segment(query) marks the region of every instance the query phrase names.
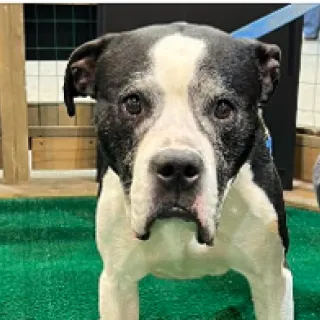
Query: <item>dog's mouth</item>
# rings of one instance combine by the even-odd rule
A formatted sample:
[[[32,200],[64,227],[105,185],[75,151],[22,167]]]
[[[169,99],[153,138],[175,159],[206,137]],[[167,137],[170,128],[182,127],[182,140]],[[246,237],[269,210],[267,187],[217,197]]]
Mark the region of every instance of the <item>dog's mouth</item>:
[[[146,224],[145,231],[143,234],[136,234],[136,237],[140,240],[145,241],[149,239],[152,231],[152,227],[157,220],[175,219],[179,219],[188,222],[194,222],[197,227],[197,240],[200,244],[204,244],[209,246],[213,246],[213,238],[210,234],[209,230],[204,226],[201,223],[196,212],[187,208],[178,205],[174,205],[169,207],[162,207],[149,217]]]

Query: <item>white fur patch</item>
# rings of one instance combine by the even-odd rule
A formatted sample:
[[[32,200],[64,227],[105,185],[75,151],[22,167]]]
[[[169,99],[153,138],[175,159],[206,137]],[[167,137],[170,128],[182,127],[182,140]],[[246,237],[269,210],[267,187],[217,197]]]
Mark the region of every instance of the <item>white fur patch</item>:
[[[240,174],[239,172],[240,179],[236,179],[235,183],[237,189],[241,191],[241,193],[246,200],[246,202],[251,206],[250,211],[263,220],[267,224],[271,223],[277,220],[277,215],[273,206],[266,194],[253,180],[253,173],[250,164],[245,164],[241,169]]]
[[[183,99],[183,103],[187,103],[188,95],[188,87],[190,82],[194,76],[197,62],[204,52],[205,47],[205,43],[201,40],[183,36],[180,34],[175,34],[166,37],[156,43],[152,51],[153,66],[153,72],[157,84],[161,86],[165,93],[165,97],[168,99],[171,97],[175,96]]]
[[[214,222],[217,200],[217,187],[216,164],[212,147],[208,139],[201,131],[192,112],[189,100],[189,90],[191,82],[196,79],[197,75],[198,64],[206,50],[205,41],[181,35],[177,33],[163,38],[156,43],[150,51],[152,67],[147,77],[161,92],[161,96],[156,107],[161,112],[158,118],[149,130],[138,147],[134,165],[131,193],[131,220],[133,229],[138,233],[143,233],[147,217],[152,213],[153,198],[152,189],[153,180],[148,169],[151,158],[163,149],[170,148],[177,150],[184,150],[188,149],[199,154],[203,161],[205,168],[201,193],[198,198],[202,199],[201,204],[202,211],[201,222],[209,227],[213,234],[215,227]]]
[[[281,304],[281,315],[283,319],[287,319],[289,320],[294,319],[294,309],[293,288],[293,278],[290,270],[283,268],[282,273],[283,271],[284,283],[284,291],[283,298]]]

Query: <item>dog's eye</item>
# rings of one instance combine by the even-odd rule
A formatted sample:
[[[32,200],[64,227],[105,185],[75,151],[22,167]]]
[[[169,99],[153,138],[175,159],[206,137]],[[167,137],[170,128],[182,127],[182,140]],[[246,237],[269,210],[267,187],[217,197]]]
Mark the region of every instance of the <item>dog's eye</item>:
[[[214,114],[216,118],[221,119],[226,119],[230,116],[234,109],[233,105],[228,101],[226,100],[219,100],[214,110]]]
[[[142,104],[139,95],[135,94],[131,94],[131,95],[125,97],[122,101],[122,103],[127,112],[133,115],[135,115],[139,114],[142,110]]]

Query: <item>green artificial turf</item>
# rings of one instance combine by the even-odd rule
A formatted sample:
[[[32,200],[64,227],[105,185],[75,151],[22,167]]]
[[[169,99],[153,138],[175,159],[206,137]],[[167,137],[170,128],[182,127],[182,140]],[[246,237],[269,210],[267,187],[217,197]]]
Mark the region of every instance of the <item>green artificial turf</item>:
[[[94,236],[94,222],[95,198],[61,198],[57,199],[0,200],[0,320],[96,320],[98,316],[97,311],[97,295],[98,279],[101,268],[101,262],[95,247]],[[141,320],[170,319],[227,320],[254,319],[249,290],[246,280],[240,275],[232,272],[220,277],[206,277],[200,280],[177,281],[162,280],[149,276],[141,281],[140,286]],[[296,319],[305,320],[320,319],[320,215],[306,211],[288,208],[288,221],[291,237],[291,249],[289,255],[289,260],[294,276],[294,288]]]

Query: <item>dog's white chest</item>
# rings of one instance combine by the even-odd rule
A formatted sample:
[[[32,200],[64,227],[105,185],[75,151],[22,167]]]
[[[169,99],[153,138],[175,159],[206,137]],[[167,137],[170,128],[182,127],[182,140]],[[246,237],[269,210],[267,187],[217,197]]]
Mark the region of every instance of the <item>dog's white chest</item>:
[[[205,275],[214,275],[224,273],[227,269],[224,262],[226,249],[225,245],[218,240],[214,247],[209,247],[204,245],[200,245],[196,240],[195,235],[195,227],[190,223],[174,220],[170,221],[166,220],[161,222],[155,226],[154,235],[149,243],[142,244],[143,251],[149,271],[149,272],[158,277],[165,278],[184,279],[201,277]]]

